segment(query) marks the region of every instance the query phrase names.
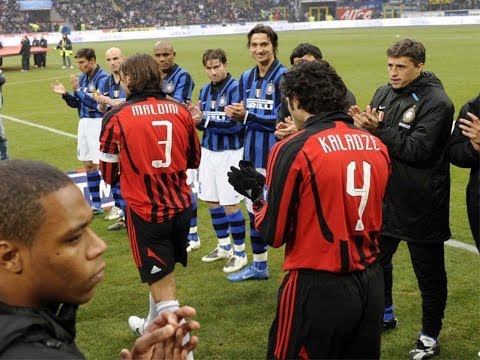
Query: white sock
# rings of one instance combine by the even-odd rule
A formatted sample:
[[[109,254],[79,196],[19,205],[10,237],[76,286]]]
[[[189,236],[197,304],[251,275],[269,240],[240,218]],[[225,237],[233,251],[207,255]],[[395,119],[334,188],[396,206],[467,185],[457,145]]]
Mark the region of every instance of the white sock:
[[[178,300],[170,300],[168,301],[163,301],[156,304],[156,310],[158,314],[160,314],[165,311],[169,311],[173,312],[178,309],[179,309],[179,304]],[[184,337],[181,344],[185,344],[190,340],[190,336],[188,332]],[[193,356],[193,352],[189,352],[187,355],[187,360],[194,360]],[[181,324],[185,322],[185,319],[181,319],[183,320],[179,323]]]
[[[153,297],[151,293],[149,293],[149,312],[147,318],[147,322],[145,323],[149,324],[152,323],[158,314],[156,305],[154,301]]]

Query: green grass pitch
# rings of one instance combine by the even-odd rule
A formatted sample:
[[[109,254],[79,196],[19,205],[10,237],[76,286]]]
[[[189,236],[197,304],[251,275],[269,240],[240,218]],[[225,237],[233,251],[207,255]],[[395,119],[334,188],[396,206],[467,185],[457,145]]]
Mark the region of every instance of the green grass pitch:
[[[480,26],[465,26],[353,29],[279,32],[279,59],[288,67],[290,51],[300,42],[310,42],[320,47],[326,60],[332,63],[356,96],[359,105],[366,105],[376,88],[388,81],[385,50],[392,42],[405,37],[412,37],[423,42],[428,50],[425,69],[435,72],[443,82],[458,111],[463,104],[480,92],[480,53]],[[276,292],[282,278],[283,249],[269,251],[269,260],[272,276],[270,280],[234,284],[227,281],[222,262],[203,264],[200,258],[217,244],[206,205],[199,203],[199,232],[202,242],[202,248],[190,255],[188,268],[176,267],[179,302],[196,307],[202,328],[198,332],[200,343],[195,357],[199,359],[261,359],[265,357],[267,334],[275,313]],[[109,232],[105,230],[109,223],[97,218],[92,227],[108,242],[106,279],[90,303],[81,307],[78,318],[78,345],[88,358],[97,360],[117,358],[121,348],[130,346],[136,338],[128,328],[127,319],[131,314],[145,315],[148,309],[148,287],[140,283],[130,252],[125,232]],[[59,97],[48,90],[49,83],[56,79],[68,84],[68,76],[79,70],[62,70],[58,53],[49,52],[46,69],[31,68],[30,72],[20,73],[20,57],[5,58],[3,67],[7,80],[4,90],[5,103],[1,114],[76,135],[78,117],[75,110],[67,107]],[[442,332],[440,336],[441,348],[439,359],[475,359],[480,348],[480,297],[479,254],[446,246],[446,260],[449,279],[449,296]],[[383,336],[382,357],[386,359],[405,359],[421,328],[420,296],[406,247],[402,244],[394,260],[394,297],[399,328]],[[36,159],[48,161],[65,171],[83,167],[76,159],[76,139],[6,119],[4,119],[12,158]],[[204,49],[221,47],[227,52],[230,70],[234,77],[253,65],[246,46],[246,34],[236,35],[171,39],[177,51],[177,63],[189,70],[195,80],[194,99],[203,83],[207,81],[201,61]],[[465,189],[469,171],[452,167],[451,218],[452,238],[473,245],[465,210]],[[121,47],[126,55],[137,53],[151,53],[155,40],[74,44],[74,50],[83,47],[92,47],[96,50],[98,61],[105,69],[104,52],[111,46]],[[247,240],[247,251],[251,259],[251,249]]]

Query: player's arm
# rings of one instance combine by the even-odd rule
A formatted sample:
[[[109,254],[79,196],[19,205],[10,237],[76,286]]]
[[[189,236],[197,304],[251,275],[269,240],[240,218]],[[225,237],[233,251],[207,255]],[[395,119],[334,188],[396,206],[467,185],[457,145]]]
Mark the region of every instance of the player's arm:
[[[303,177],[298,157],[300,153],[292,146],[285,147],[286,143],[278,143],[273,147],[268,160],[267,174],[265,191],[262,197],[254,203],[255,221],[255,226],[269,245],[273,247],[279,247],[294,237],[294,230],[292,226],[292,221],[297,215],[299,203],[300,188]]]
[[[465,168],[478,168],[480,165],[480,154],[473,146],[469,138],[465,136],[462,132],[460,119],[470,119],[467,113],[480,114],[480,97],[476,98],[471,100],[463,106],[461,110],[452,133],[449,139],[449,154],[451,163],[457,166]]]
[[[187,164],[187,168],[192,169],[197,169],[200,163],[201,152],[200,148],[200,144],[198,136],[196,129],[194,125],[194,121],[190,113],[188,113],[190,127],[189,125],[189,138],[190,150],[188,155]]]
[[[100,168],[104,181],[109,184],[114,185],[120,181],[119,152],[118,144],[120,140],[116,128],[116,123],[117,121],[116,116],[113,117],[107,114],[102,121],[102,128],[100,136]]]
[[[186,103],[186,101],[191,99],[192,91],[193,91],[194,83],[191,77],[188,73],[184,72],[180,77],[175,88],[175,91],[173,95],[174,98],[184,103]]]

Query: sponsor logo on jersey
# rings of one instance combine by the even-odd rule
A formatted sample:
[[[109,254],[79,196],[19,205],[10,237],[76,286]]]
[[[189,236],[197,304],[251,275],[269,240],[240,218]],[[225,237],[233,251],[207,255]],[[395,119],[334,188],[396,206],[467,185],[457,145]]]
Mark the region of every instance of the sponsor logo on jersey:
[[[265,100],[248,98],[247,101],[247,108],[250,109],[258,109],[269,110],[273,110],[274,106],[274,101],[272,100]]]
[[[161,272],[161,269],[155,265],[154,264],[151,270],[151,274],[155,274],[156,273]]]

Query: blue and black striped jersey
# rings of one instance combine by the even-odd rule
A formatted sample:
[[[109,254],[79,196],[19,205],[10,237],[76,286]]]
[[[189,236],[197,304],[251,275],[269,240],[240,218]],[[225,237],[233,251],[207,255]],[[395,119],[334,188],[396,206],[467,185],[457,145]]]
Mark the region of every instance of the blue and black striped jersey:
[[[271,148],[276,142],[274,134],[277,116],[277,114],[281,106],[281,94],[279,86],[283,73],[288,69],[275,59],[265,75],[260,78],[257,65],[242,74],[239,80],[239,87],[240,99],[244,104],[248,112],[246,119],[246,137],[244,151],[244,159],[254,162],[256,168],[266,168],[268,156]]]
[[[88,75],[83,73],[79,76],[79,80],[78,82],[79,86],[78,90],[74,92],[74,94],[67,93],[63,98],[70,107],[77,108],[78,112],[80,118],[99,118],[103,117],[103,113],[99,111],[97,107],[98,105],[93,98],[94,91],[101,91],[101,87],[105,80],[109,76],[98,64],[91,78],[88,78]]]
[[[163,81],[163,91],[168,95],[183,103],[191,99],[192,92],[195,84],[192,78],[188,72],[182,68],[181,69],[176,63],[172,68],[170,72]]]
[[[108,96],[112,99],[121,99],[125,100],[126,96],[125,92],[124,91],[120,85],[120,82],[116,83],[114,79],[113,74],[111,74],[105,81],[100,91],[102,95]]]
[[[225,107],[230,104],[239,102],[238,83],[229,73],[221,83],[213,85],[212,83],[205,84],[200,91],[199,97],[201,109],[203,113],[202,123],[197,126],[198,129],[203,131],[203,136],[201,146],[212,151],[234,150],[242,148],[244,144],[245,128],[243,124],[231,120],[225,113]]]

